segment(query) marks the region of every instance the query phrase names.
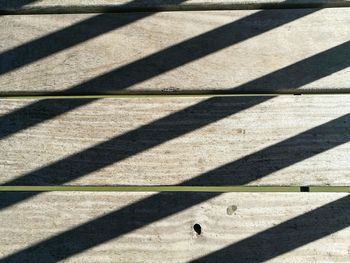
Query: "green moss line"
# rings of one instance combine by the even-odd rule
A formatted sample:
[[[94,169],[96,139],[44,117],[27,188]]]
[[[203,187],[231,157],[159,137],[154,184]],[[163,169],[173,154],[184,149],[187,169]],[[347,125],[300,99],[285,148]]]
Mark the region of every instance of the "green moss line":
[[[308,187],[290,186],[0,186],[0,192],[21,192],[25,191],[36,192],[61,191],[80,191],[103,192],[350,192],[350,186],[312,186]]]
[[[236,97],[259,96],[285,96],[302,95],[309,96],[332,95],[350,95],[350,92],[315,92],[301,91],[297,93],[296,92],[288,93],[249,93],[245,94],[235,93],[224,93],[226,92],[218,93],[173,93],[146,94],[127,94],[105,95],[0,95],[0,100],[26,99],[30,100],[39,99],[37,100],[46,99],[109,99],[126,99],[149,98],[187,98],[200,98],[223,97]]]

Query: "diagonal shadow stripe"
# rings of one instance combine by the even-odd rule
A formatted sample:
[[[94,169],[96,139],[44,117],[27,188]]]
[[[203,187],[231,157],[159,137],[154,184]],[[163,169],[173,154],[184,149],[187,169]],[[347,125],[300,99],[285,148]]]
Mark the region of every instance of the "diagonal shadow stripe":
[[[97,245],[153,222],[157,221],[159,216],[163,218],[169,215],[169,209],[173,208],[173,213],[184,210],[219,195],[218,193],[159,193],[156,200],[149,198],[144,200],[143,207],[131,205],[113,213],[78,227],[63,234],[42,242],[18,253],[2,259],[1,262],[41,262],[56,262],[66,258],[91,247],[92,239]],[[193,262],[263,262],[270,259],[346,228],[350,226],[350,195],[332,202],[259,233],[199,259]],[[23,193],[7,193],[11,198]]]
[[[195,260],[191,262],[253,262],[251,263],[263,262],[276,257],[285,253],[334,233],[350,226],[350,194],[344,197],[282,223],[276,226],[254,235],[215,252]]]
[[[39,0],[0,0],[0,5],[3,5],[7,7],[14,8],[19,8],[24,6],[38,1]],[[1,3],[2,2],[4,3]]]
[[[95,146],[57,161],[47,166],[38,169],[6,183],[3,185],[60,185],[76,179],[107,166],[137,154],[168,141],[200,128],[231,115],[254,106],[271,98],[272,97],[229,97],[227,98],[212,98],[160,119]],[[286,83],[287,88],[301,86],[307,83],[306,81],[312,81],[347,67],[349,63],[348,58],[350,54],[350,41],[304,60],[285,68],[238,87],[238,89],[244,90],[257,85],[263,85],[268,81],[280,83]],[[40,108],[40,112],[44,112],[50,115],[50,110],[55,112],[57,106],[60,110],[60,102],[56,104],[48,100],[46,108]],[[294,74],[298,68],[302,74],[308,75],[308,79],[302,78],[298,78],[294,79]],[[3,200],[0,204],[0,210],[14,204],[10,201]],[[76,100],[67,102],[70,107],[70,102],[80,104],[85,103],[86,100]],[[27,115],[36,117],[38,115],[28,111]],[[28,193],[27,198],[39,193]],[[25,115],[20,115],[17,120],[21,120]],[[233,182],[225,182],[230,186]],[[10,127],[10,123],[3,126]],[[200,182],[192,182],[194,185]],[[101,160],[99,163],[94,160]],[[276,80],[273,76],[277,76]]]
[[[181,193],[181,198],[172,193],[160,193],[137,202],[119,210],[110,213],[53,237],[33,245],[3,259],[3,262],[19,262],[25,258],[33,258],[37,261],[56,262],[108,241],[184,210],[221,194],[217,193],[198,194],[190,193]],[[207,185],[223,180],[232,185],[245,184],[301,161],[349,141],[350,137],[350,128],[336,133],[340,126],[350,122],[350,113],[341,117],[321,125],[239,160],[215,169],[185,182],[181,185],[203,184]],[[287,245],[284,249],[282,244],[275,250],[262,257],[275,256],[304,244],[309,240],[315,240],[346,227],[350,225],[350,220],[338,220],[332,216],[328,215],[328,219],[334,219],[327,226],[327,231],[311,231],[308,238],[292,239],[293,245]],[[280,154],[283,150],[285,154],[285,158],[269,165],[269,168],[265,169],[258,160],[262,159],[267,160],[273,159],[276,154]],[[6,198],[10,200],[18,198],[18,193],[2,193],[2,199]],[[306,214],[306,219],[319,213],[324,214],[327,206],[315,213]],[[340,202],[342,206],[350,209],[349,197]],[[293,145],[300,145],[310,140],[303,149],[293,149]],[[304,221],[297,218],[295,224],[302,225]],[[252,242],[258,242],[253,239],[245,241],[248,245]],[[276,227],[268,233],[277,234]],[[294,223],[287,222],[281,228]],[[28,193],[19,193],[25,198]],[[262,236],[257,235],[257,241],[261,240]],[[156,211],[150,212],[153,208],[157,207]],[[333,208],[336,203],[328,205]],[[244,248],[242,253],[245,257],[249,256],[244,254]],[[254,256],[258,257],[260,255],[255,253]],[[329,131],[331,136],[326,136]],[[347,219],[350,214],[346,214]],[[306,147],[310,145],[311,149]],[[239,246],[243,248],[244,244]]]
[[[4,74],[44,58],[64,50],[91,39],[147,17],[153,15],[154,13],[141,12],[137,13],[120,14],[117,19],[111,14],[102,14],[91,17],[63,29],[54,32],[42,37],[15,47],[0,54],[0,75]],[[122,6],[126,7],[130,5],[136,4],[143,1],[141,0],[135,0]],[[34,1],[29,1],[23,0],[23,3],[19,2],[17,8],[23,4],[27,4]],[[177,2],[179,4],[187,0],[174,0],[176,5]]]
[[[315,128],[300,135],[287,140],[247,157],[232,163],[216,169],[201,176],[183,183],[182,185],[189,185],[206,184],[214,178],[217,183],[219,177],[223,183],[229,183],[230,185],[247,183],[251,180],[255,180],[284,167],[286,167],[294,163],[310,157],[316,154],[346,142],[349,140],[347,131],[343,131],[330,137],[321,138],[317,138],[318,134],[334,134],[340,127],[344,127],[343,124],[349,122],[349,116],[346,115],[340,118]],[[146,207],[151,207],[157,204],[168,203],[167,194],[159,194],[134,204],[122,211],[117,211],[110,214],[103,218],[87,223],[76,231],[76,229],[39,244],[8,258],[9,259],[21,257],[36,250],[35,255],[39,257],[47,254],[40,253],[49,251],[50,255],[54,255],[54,261],[62,257],[64,258],[106,241],[110,239],[112,234],[109,229],[104,229],[104,220],[113,220],[117,227],[118,233],[113,232],[113,238],[134,230],[136,226],[131,223],[134,228],[129,225],[124,227],[124,223],[123,214],[130,216],[129,212]],[[190,199],[186,200],[186,205],[181,203],[180,210],[178,206],[172,206],[172,210],[167,206],[161,209],[162,213],[157,213],[142,219],[142,225],[138,220],[138,227],[145,225],[209,199],[207,195],[204,199],[202,195],[201,198]],[[205,101],[202,105],[208,109],[208,101],[217,102],[219,106],[225,105],[225,99],[229,109],[232,109],[230,102],[234,99],[240,99],[240,105],[235,107],[236,112],[250,106],[253,106],[269,98],[262,97],[247,97],[237,98],[216,98]],[[262,168],[259,162],[250,163],[250,160],[268,159],[269,154],[280,156],[281,151],[286,147],[293,150],[293,145],[301,145],[307,143],[308,146],[313,147],[305,152],[301,152],[296,150],[291,151],[291,155],[286,155],[284,161],[279,160],[266,168]],[[86,238],[80,233],[86,233],[95,237],[95,239],[90,237],[89,242],[85,243],[80,246],[73,246],[62,254],[59,244],[62,244],[63,240],[68,244],[73,240],[72,244],[80,240]],[[35,193],[23,193],[12,199],[2,193],[1,199],[3,200],[2,204],[3,208],[16,202],[22,201],[27,198],[35,195]],[[197,107],[200,105],[196,105],[189,109],[183,111],[188,113],[182,116],[180,112],[174,113],[182,119],[188,119],[189,114],[193,114],[189,125],[196,125],[195,120],[203,120],[202,115],[196,115],[197,111],[193,107]],[[149,134],[145,128],[153,124],[149,124],[140,129],[141,133],[135,133],[136,142],[139,142],[141,136],[152,138],[153,135],[157,136],[157,134]],[[240,171],[245,170],[244,167],[256,167],[246,170],[245,176],[234,174],[235,178],[229,177],[233,171]],[[166,127],[167,121],[163,120],[170,120],[170,124],[177,123],[176,121],[168,117],[161,119],[163,124],[158,128]],[[326,69],[327,74],[330,74],[329,69],[335,70],[335,66],[324,64],[321,68]],[[340,50],[349,52],[348,42],[340,46]],[[326,52],[335,52],[336,48],[322,53],[330,55]],[[339,56],[325,56],[337,60]],[[209,198],[218,195],[218,193],[211,193]],[[253,100],[250,104],[243,100]],[[92,158],[97,158],[92,150]],[[302,142],[296,142],[300,137]],[[268,75],[264,76],[269,78],[272,76]],[[97,232],[91,233],[92,229]],[[128,139],[132,141],[132,136]],[[311,139],[316,137],[316,141]],[[107,231],[111,235],[106,235]],[[263,76],[262,82],[265,81]],[[345,63],[342,68],[347,65]],[[318,77],[322,76],[318,73]],[[192,126],[189,130],[193,130]],[[182,129],[180,133],[185,131]],[[251,85],[251,82],[246,85]],[[167,140],[171,139],[168,136]],[[49,169],[47,167],[42,169]],[[254,174],[256,171],[260,172]],[[60,255],[57,259],[58,253]],[[293,68],[293,66],[287,68]]]
[[[202,195],[191,198],[184,198],[185,203],[178,200],[169,199],[169,195],[161,193],[131,205],[123,210],[116,211],[96,220],[87,223],[77,228],[40,243],[4,259],[4,262],[13,262],[34,253],[36,259],[42,259],[48,262],[55,262],[60,259],[65,258],[121,235],[180,211],[218,195],[218,193],[212,193],[204,196]],[[348,141],[349,134],[348,130],[339,131],[339,129],[349,122],[349,114],[308,131],[251,155],[183,183],[182,185],[212,184],[213,180],[222,184],[244,184],[267,175],[275,171],[283,168]],[[9,194],[1,193],[2,206],[5,207],[26,199],[35,195],[35,193],[23,193],[9,198]],[[141,222],[136,220],[130,220],[130,215],[134,211],[155,206],[160,205],[160,212],[145,216]],[[284,159],[275,161],[263,167],[259,161],[262,159],[268,160],[273,158],[269,155],[276,156],[280,156],[285,149],[289,149]],[[255,100],[267,99],[263,97],[247,97],[244,99],[252,99],[255,104],[260,102]],[[225,105],[222,100],[234,99],[232,98],[221,98],[217,102],[221,105]],[[304,145],[308,146],[303,149],[299,149],[292,147],[295,145]],[[322,137],[316,137],[320,134],[327,134],[330,136]],[[167,204],[176,202],[176,206],[168,206]],[[62,243],[69,247],[62,250]],[[247,103],[241,100],[241,106]],[[191,113],[195,115],[196,111],[192,110]],[[118,229],[118,231],[111,231],[111,229]],[[50,255],[51,259],[45,258]],[[198,120],[203,118],[193,118]],[[97,158],[93,154],[92,158]],[[144,136],[142,131],[141,135]]]
[[[111,14],[100,14],[84,20],[70,26],[34,40],[15,47],[0,54],[0,75],[7,73],[44,58],[99,36],[155,14],[157,12],[139,12],[135,13],[119,14],[117,20],[115,15]],[[259,27],[252,27],[252,30],[248,32],[240,32],[239,30],[233,34],[230,32],[231,37],[226,39],[234,38],[238,31],[242,35],[247,35],[246,38],[265,32],[271,29],[292,21],[304,16],[318,11],[317,6],[322,7],[323,3],[318,3],[311,9],[297,10],[291,14],[287,14],[281,19],[270,20],[277,13],[272,10],[267,10],[261,11],[247,17],[247,21],[243,18],[237,22],[246,23],[250,21],[260,21],[255,19],[269,19],[270,24],[260,32]],[[208,48],[217,49],[216,44],[224,44],[224,41],[216,41],[213,37],[207,34],[211,32],[217,32],[214,30],[203,34],[203,37],[209,37],[216,42],[209,44],[201,45],[202,50],[192,50],[195,54],[189,53],[186,55],[194,55],[198,53],[207,53]],[[131,7],[143,2],[140,0],[134,0],[120,7],[123,8]],[[23,2],[14,2],[15,8],[33,2],[32,0],[23,0]],[[186,2],[186,0],[173,0],[171,5],[174,5]],[[284,4],[292,3],[292,0],[285,0]],[[168,59],[164,58],[169,65],[173,64]],[[224,26],[217,28],[223,30],[228,29]],[[164,64],[164,60],[158,62]],[[234,22],[226,26],[234,24]]]
[[[17,14],[68,14],[91,13],[135,12],[148,12],[171,11],[193,11],[226,10],[246,10],[269,9],[275,9],[318,8],[345,7],[349,7],[349,3],[348,0],[296,0],[284,2],[282,1],[233,1],[198,1],[188,2],[184,4],[180,4],[175,0],[150,0],[140,0],[131,2],[126,5],[117,1],[109,4],[105,1],[94,3],[87,3],[83,2],[78,4],[70,3],[41,5],[40,1],[37,5],[26,7],[25,5],[38,0],[0,0],[0,14],[10,15]],[[25,8],[19,8],[23,6]]]
[[[350,113],[346,115],[306,131],[295,136],[251,154],[235,161],[217,168],[202,175],[181,183],[180,185],[215,185],[219,186],[230,185],[244,185],[257,180],[291,165],[302,161],[350,141]]]
[[[100,93],[111,92],[111,86],[114,92],[126,89],[131,86],[184,65],[190,62],[203,57],[219,50],[238,43],[273,29],[277,27],[317,11],[317,9],[309,9],[307,10],[296,10],[295,12],[287,14],[281,18],[272,10],[265,10],[233,22],[180,43],[124,66],[98,77],[73,87],[66,91],[67,94],[88,94],[96,91],[97,86]],[[5,115],[0,118],[0,124],[3,123],[5,127],[1,127],[0,139],[3,139],[13,134],[47,120],[58,116],[66,112],[87,104],[94,100],[84,100],[76,101],[66,108],[55,111],[50,111],[46,114],[36,118],[28,118],[19,122],[15,125],[5,125],[20,116],[24,116],[37,109],[46,108],[50,101],[42,100]],[[240,29],[244,23],[253,24],[257,21],[268,20],[264,27],[252,27],[252,30],[243,32]],[[305,79],[305,74],[294,76],[297,79]],[[0,66],[4,64],[0,60]],[[324,72],[323,68],[320,73]]]
[[[49,240],[46,244],[46,249],[49,248],[49,252],[50,251],[54,254],[52,255],[57,255],[58,251],[57,249],[58,243],[55,244],[53,243]],[[88,244],[83,245],[89,247],[95,246],[96,242],[106,242],[106,238],[111,235],[106,235],[103,237],[97,237]],[[66,253],[63,253],[63,257],[65,254],[67,257],[77,252],[73,252],[75,251],[81,251],[85,249],[82,244],[79,248],[72,246],[73,247],[72,249],[68,249]],[[342,45],[344,46],[339,46],[341,47],[340,50],[342,50],[342,48],[345,48],[345,52],[349,52],[348,43],[346,43]],[[41,251],[39,250],[44,248],[39,244],[38,245],[38,246],[32,250],[29,249],[27,252],[30,251]],[[88,225],[88,228],[85,228],[85,230],[89,230],[89,227],[94,227],[91,229],[97,229],[99,225]],[[81,238],[83,237],[78,235],[80,231],[76,232],[72,232],[72,233],[77,236],[74,238]],[[195,199],[197,200],[194,204],[201,202],[202,199]],[[331,70],[336,70],[334,69],[338,67],[333,66],[335,67],[331,67],[330,66]],[[122,224],[123,221],[119,221],[119,228]],[[153,200],[156,202],[160,202],[163,200],[155,200],[157,199]],[[65,237],[66,240],[68,236],[68,241],[71,236],[69,235]],[[339,67],[343,67],[344,69],[344,65],[343,63],[339,63],[342,65]],[[325,71],[330,72],[329,68],[327,67],[326,66],[327,70]],[[187,207],[191,206],[190,202],[189,201]],[[349,62],[345,62],[345,67],[349,66],[346,64]],[[58,241],[60,237],[61,239],[62,242],[62,237],[58,236]],[[149,219],[150,222],[153,222],[154,220]],[[57,259],[57,257],[55,257],[54,261],[58,260]],[[141,204],[137,203],[133,205],[139,205]],[[107,230],[106,228],[105,232],[111,230]],[[19,255],[23,252],[19,252],[19,254],[17,255]],[[147,204],[148,203],[143,203],[143,205]],[[190,184],[192,182],[186,182]],[[155,204],[153,201],[153,206]],[[258,98],[254,98],[252,99],[256,99]],[[344,121],[343,119],[340,121]],[[102,241],[101,240],[101,238],[103,239]],[[50,245],[47,246],[47,244],[48,244]],[[11,259],[11,256],[10,258],[7,259]],[[242,102],[243,104],[245,103],[243,102]],[[191,111],[188,112],[191,113]],[[346,116],[345,116],[346,118],[348,117]],[[73,253],[72,254],[68,254],[71,253]],[[256,102],[259,103],[261,102]],[[156,197],[159,195],[155,196]],[[208,199],[203,199],[206,200]],[[182,207],[184,206],[183,204]],[[169,215],[172,213],[168,214]],[[213,100],[212,98],[211,100]],[[218,100],[217,102],[219,102]],[[256,105],[255,103],[254,105]],[[196,106],[198,106],[197,104]],[[188,110],[187,108],[186,110]],[[142,134],[141,132],[140,134]],[[213,195],[215,195],[214,193]],[[118,212],[117,210],[116,212]],[[164,214],[163,212],[162,214]],[[156,218],[155,220],[157,220]],[[131,224],[133,224],[132,222]],[[102,231],[101,233],[103,233]],[[18,202],[18,199],[17,200]],[[141,205],[142,207],[142,204]],[[72,250],[73,248],[73,251]]]

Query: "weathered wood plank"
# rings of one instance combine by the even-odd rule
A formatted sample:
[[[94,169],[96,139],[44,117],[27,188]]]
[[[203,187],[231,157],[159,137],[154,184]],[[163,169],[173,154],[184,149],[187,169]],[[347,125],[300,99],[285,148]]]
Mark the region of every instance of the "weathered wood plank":
[[[55,262],[59,260],[66,262],[153,262],[157,261],[176,262],[187,262],[214,253],[212,257],[208,256],[201,261],[240,262],[262,262],[270,259],[274,262],[317,262],[321,261],[336,262],[349,262],[350,215],[349,194],[296,194],[228,193],[220,195],[213,195],[209,193],[162,193],[152,197],[145,193],[94,193],[72,192],[52,192],[42,194],[0,212],[0,255],[7,262]],[[15,199],[23,193],[3,193],[2,198]],[[197,234],[192,227],[196,224],[201,225],[201,235]]]
[[[0,2],[0,13],[49,13],[60,12],[64,13],[85,12],[115,12],[119,11],[172,10],[176,10],[231,9],[249,9],[272,8],[316,7],[321,7],[350,6],[350,0],[293,0],[289,1],[283,0],[132,0],[92,0],[88,1],[80,0],[60,0],[56,1],[46,0],[4,0]]]
[[[349,177],[350,165],[349,161],[350,143],[349,127],[350,97],[342,95],[288,96],[274,97],[225,97],[208,99],[200,98],[142,98],[87,100],[78,99],[37,101],[33,100],[2,100],[0,104],[0,171],[2,184],[19,185],[170,185],[178,184],[197,185],[349,185]]]
[[[61,92],[67,94],[107,94],[139,92],[238,92],[243,93],[260,92],[295,92],[300,89],[304,91],[348,91],[350,75],[349,60],[350,8],[334,8],[317,11],[312,9],[284,10],[192,12],[137,13],[92,15],[50,15],[0,16],[0,23],[0,78],[1,94],[21,94]]]

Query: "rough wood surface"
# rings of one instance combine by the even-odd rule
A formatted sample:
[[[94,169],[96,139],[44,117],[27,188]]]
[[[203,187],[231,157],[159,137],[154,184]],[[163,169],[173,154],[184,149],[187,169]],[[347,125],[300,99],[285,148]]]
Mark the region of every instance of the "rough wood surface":
[[[349,240],[350,236],[350,219],[349,194],[313,194],[309,193],[293,194],[229,193],[218,195],[207,193],[165,193],[152,195],[143,193],[108,193],[53,192],[42,194],[0,212],[0,255],[5,262],[56,262],[61,259],[65,262],[165,262],[187,262],[201,257],[201,262],[263,262],[270,259],[274,262],[350,262]],[[2,193],[2,198],[14,199],[26,193]],[[193,229],[194,223],[201,226],[200,236]]]
[[[311,9],[246,11],[178,12],[88,15],[50,15],[0,16],[0,41],[0,94],[20,94],[62,92],[72,94],[109,94],[131,92],[208,92],[215,91],[238,92],[295,92],[297,88],[306,91],[345,91],[349,89],[350,70],[349,66],[350,8],[332,8],[323,10]]]
[[[246,11],[183,12],[104,14],[28,15],[4,16],[5,13],[69,13],[131,11],[274,8],[350,6],[348,0],[301,0],[293,1],[271,0],[173,0],[157,1],[66,0],[56,1],[13,0],[0,2],[0,95],[52,94],[189,93],[233,92],[250,93],[348,92],[350,85],[350,8]],[[350,96],[331,96],[233,97],[199,98],[147,97],[116,99],[0,100],[0,185],[178,185],[182,186],[263,185],[349,185],[350,121]],[[186,262],[194,260],[201,262],[350,262],[350,195],[341,193],[224,193],[58,192],[0,192],[0,262]]]
[[[87,100],[78,99],[37,101],[33,100],[2,100],[0,104],[0,171],[2,184],[19,185],[169,185],[177,184],[200,185],[349,185],[350,121],[350,97],[346,95],[310,96],[258,97],[198,98],[142,98]]]
[[[289,1],[283,0],[132,0],[134,1],[126,0],[59,0],[55,1],[47,0],[4,0],[0,2],[0,12],[7,13],[29,13],[62,12],[66,13],[79,12],[95,12],[148,10],[174,10],[203,9],[246,9],[273,8],[310,7],[322,7],[345,6],[350,6],[350,0],[293,0]]]

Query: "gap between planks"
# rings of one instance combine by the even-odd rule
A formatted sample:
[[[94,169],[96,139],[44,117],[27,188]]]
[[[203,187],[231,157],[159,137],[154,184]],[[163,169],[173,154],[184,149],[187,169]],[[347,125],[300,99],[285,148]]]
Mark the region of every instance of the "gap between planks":
[[[140,93],[134,94],[127,94],[105,95],[8,95],[4,95],[0,96],[0,100],[16,100],[20,99],[37,100],[42,100],[77,99],[129,99],[152,98],[165,98],[163,99],[172,98],[204,98],[227,97],[261,97],[284,96],[298,96],[302,95],[306,96],[335,95],[342,95],[346,96],[350,95],[350,92],[337,92],[333,91],[327,92],[310,92],[310,93],[303,91],[299,93],[241,93],[243,94],[235,93],[215,93],[211,94],[201,93],[187,93],[175,93],[171,94],[167,93],[163,94],[144,94]]]
[[[350,192],[350,186],[279,186],[0,186],[0,192],[21,192],[25,191],[36,192],[63,191],[75,191],[98,192],[249,192],[320,192]]]
[[[308,0],[291,1],[273,0],[221,0],[217,1],[209,0],[194,0],[182,1],[170,0],[159,3],[158,1],[150,1],[147,3],[138,0],[130,1],[125,0],[117,1],[112,3],[106,0],[92,1],[88,3],[80,1],[71,0],[53,4],[52,1],[45,1],[36,2],[24,5],[18,4],[14,1],[0,3],[0,14],[20,15],[29,14],[71,14],[94,13],[150,12],[173,11],[189,11],[220,10],[243,10],[266,9],[281,9],[320,8],[345,7],[350,7],[350,1],[346,0],[316,0],[312,1]]]

